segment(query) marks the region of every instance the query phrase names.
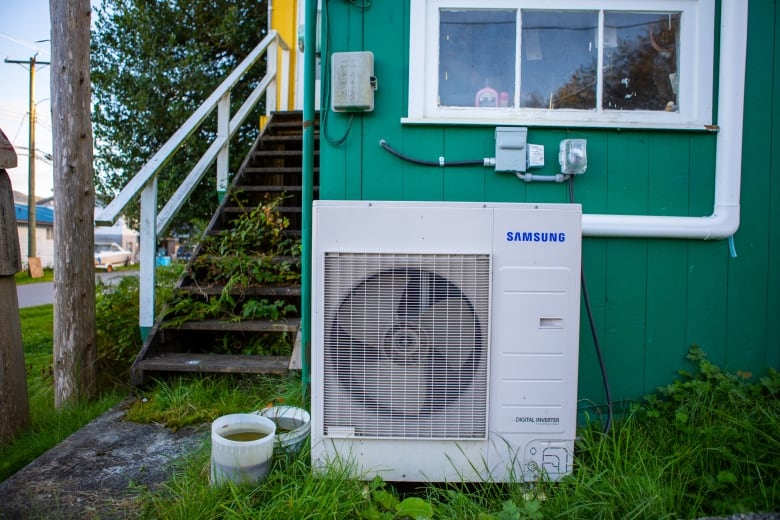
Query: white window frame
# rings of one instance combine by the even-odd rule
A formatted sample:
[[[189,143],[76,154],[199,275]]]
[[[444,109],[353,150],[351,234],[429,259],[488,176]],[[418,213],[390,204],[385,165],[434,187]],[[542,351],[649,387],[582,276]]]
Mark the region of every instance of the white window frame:
[[[484,124],[551,126],[691,129],[705,129],[712,124],[715,4],[715,0],[491,0],[410,0],[410,32],[408,114],[401,122],[405,124]],[[438,107],[438,80],[439,10],[448,8],[500,9],[589,10],[638,12],[643,11],[675,11],[681,13],[679,71],[679,110],[674,112],[639,110],[592,110],[519,108]],[[601,55],[597,63],[601,69]],[[601,87],[600,83],[597,89],[600,97]]]

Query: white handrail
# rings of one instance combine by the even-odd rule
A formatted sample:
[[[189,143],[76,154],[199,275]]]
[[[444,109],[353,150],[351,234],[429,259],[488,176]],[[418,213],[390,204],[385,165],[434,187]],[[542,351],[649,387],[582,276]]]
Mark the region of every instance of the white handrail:
[[[227,183],[228,145],[235,133],[265,94],[267,114],[277,107],[277,85],[282,94],[282,101],[286,107],[289,76],[288,70],[277,70],[277,48],[282,50],[282,66],[289,66],[289,47],[276,31],[271,31],[148,161],[111,202],[95,216],[96,224],[112,224],[131,201],[140,194],[141,204],[140,227],[140,251],[139,324],[142,336],[146,340],[155,320],[155,266],[157,235],[162,233],[185,202],[211,165],[217,160],[217,184],[219,190],[225,190]],[[165,205],[158,215],[157,210],[157,174],[188,138],[216,108],[218,112],[218,127],[215,139]],[[268,54],[266,74],[231,119],[229,112],[230,93],[235,86],[266,52]]]
[[[269,84],[273,82],[275,76],[269,73],[263,79],[230,121],[226,139],[216,139],[207,150],[184,181],[180,185],[163,208],[159,212],[156,223],[156,231],[159,235],[167,228],[173,218],[192,192],[216,158],[220,150],[234,135],[237,130],[257,103]]]
[[[289,47],[275,31],[271,31],[267,35],[168,140],[147,162],[111,202],[96,215],[95,222],[99,225],[111,225],[118,217],[131,200],[139,194],[149,181],[172,157],[188,136],[192,134],[216,107],[223,96],[228,94],[250,68],[257,63],[272,43],[278,43],[280,47],[285,53],[289,53]],[[267,72],[276,78],[276,70]],[[268,62],[275,63],[275,59]],[[260,100],[258,95],[255,100]]]

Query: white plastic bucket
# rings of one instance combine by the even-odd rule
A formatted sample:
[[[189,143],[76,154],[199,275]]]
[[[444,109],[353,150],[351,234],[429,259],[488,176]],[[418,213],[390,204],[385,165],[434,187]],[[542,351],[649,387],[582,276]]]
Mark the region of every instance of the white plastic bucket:
[[[270,470],[274,448],[276,425],[269,419],[256,414],[241,413],[222,416],[212,422],[211,435],[212,442],[211,459],[211,485],[218,485],[229,480],[238,483],[247,482],[254,483],[259,482],[266,478]]]
[[[310,413],[301,408],[290,406],[273,406],[261,410],[257,413],[275,422],[277,428],[276,441],[276,446],[287,453],[295,453],[301,448],[306,438],[310,432]]]

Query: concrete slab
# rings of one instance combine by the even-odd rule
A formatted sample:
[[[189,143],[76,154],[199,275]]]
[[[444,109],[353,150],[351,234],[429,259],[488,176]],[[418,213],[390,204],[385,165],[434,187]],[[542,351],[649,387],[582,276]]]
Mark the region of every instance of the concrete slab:
[[[208,424],[173,431],[160,425],[134,423],[125,420],[126,402],[114,408],[79,430],[8,479],[0,483],[0,518],[7,520],[40,518],[53,519],[115,519],[134,518],[139,514],[140,505],[133,500],[145,489],[154,489],[171,477],[175,462],[209,441],[210,429]]]

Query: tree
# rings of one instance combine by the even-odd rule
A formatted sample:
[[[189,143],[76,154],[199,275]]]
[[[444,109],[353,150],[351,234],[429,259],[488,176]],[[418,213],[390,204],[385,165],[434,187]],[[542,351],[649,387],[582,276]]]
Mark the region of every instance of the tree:
[[[54,386],[56,407],[93,397],[96,392],[96,368],[95,285],[93,250],[94,244],[93,228],[95,197],[93,185],[90,68],[90,0],[50,0],[52,64],[51,82],[54,186],[56,215],[54,230],[55,249],[54,269],[57,274],[54,295]]]
[[[266,34],[267,2],[254,0],[105,0],[97,9],[92,44],[93,117],[96,140],[96,185],[99,199],[107,203],[161,146]],[[216,132],[216,114],[188,139],[183,147],[158,176],[158,192],[160,201],[167,200],[211,142]],[[216,205],[214,176],[207,175],[174,224],[180,226],[194,219],[209,219]],[[236,170],[257,131],[257,119],[249,118],[231,151],[231,172]],[[260,78],[242,82],[232,95],[233,111]],[[127,210],[131,221],[137,220],[137,204]]]

